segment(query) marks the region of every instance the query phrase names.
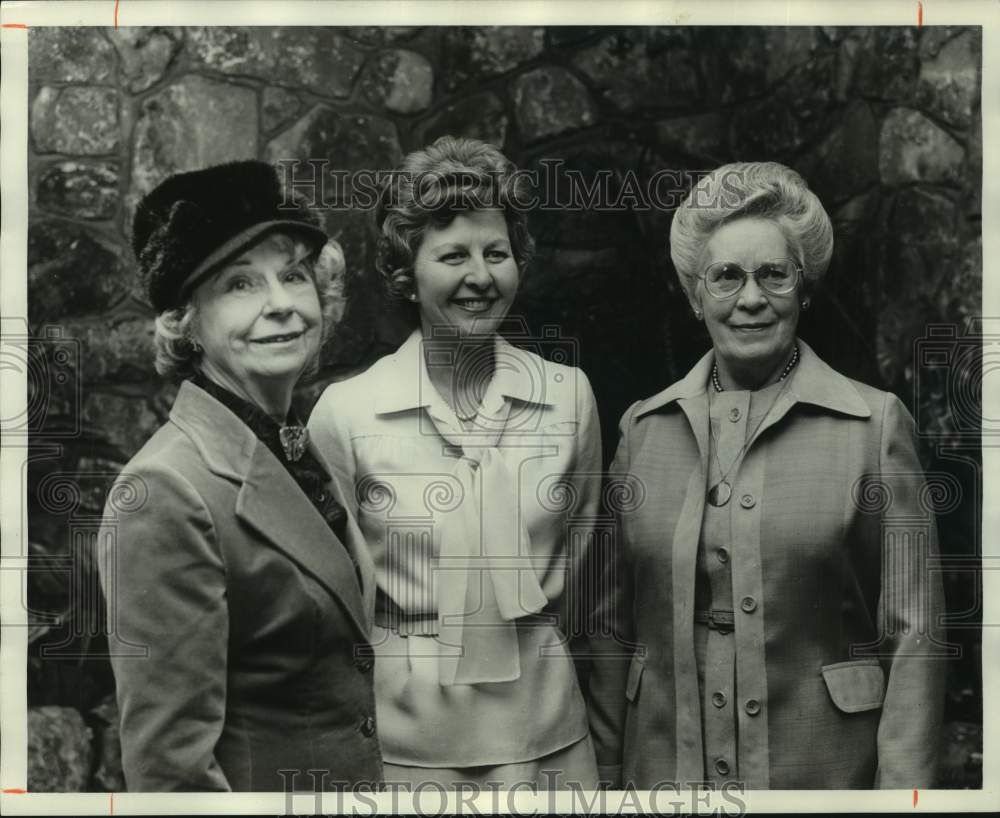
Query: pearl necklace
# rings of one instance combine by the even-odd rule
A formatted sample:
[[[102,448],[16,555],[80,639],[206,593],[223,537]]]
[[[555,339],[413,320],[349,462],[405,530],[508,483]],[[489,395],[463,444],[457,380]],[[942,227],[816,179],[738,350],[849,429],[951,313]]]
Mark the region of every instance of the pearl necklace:
[[[792,356],[779,377],[778,382],[785,380],[797,363],[799,359],[799,349],[796,344]],[[724,391],[719,378],[717,362],[712,365],[711,379],[716,392],[720,393]]]

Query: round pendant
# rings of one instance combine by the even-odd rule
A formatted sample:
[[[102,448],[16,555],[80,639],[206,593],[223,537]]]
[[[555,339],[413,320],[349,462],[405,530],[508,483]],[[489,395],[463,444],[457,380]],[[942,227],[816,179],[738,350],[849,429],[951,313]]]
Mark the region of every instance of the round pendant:
[[[717,507],[724,506],[729,500],[732,493],[732,489],[729,483],[723,480],[710,488],[707,497],[710,504]]]

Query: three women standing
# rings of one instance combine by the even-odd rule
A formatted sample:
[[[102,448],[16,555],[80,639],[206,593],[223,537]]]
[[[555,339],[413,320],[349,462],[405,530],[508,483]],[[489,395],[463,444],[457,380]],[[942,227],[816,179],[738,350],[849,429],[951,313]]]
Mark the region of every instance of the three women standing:
[[[175,176],[143,200],[136,223],[136,250],[157,310],[158,370],[185,379],[168,422],[127,466],[121,480],[149,499],[122,513],[109,506],[104,583],[120,639],[149,649],[148,659],[115,658],[125,769],[129,789],[282,789],[281,770],[331,770],[334,786],[382,780],[407,783],[597,787],[598,769],[584,701],[566,645],[567,592],[577,583],[600,505],[600,438],[593,395],[584,373],[511,346],[499,333],[531,254],[519,177],[501,152],[481,142],[446,137],[409,156],[380,202],[378,267],[392,291],[411,303],[416,327],[402,347],[363,374],[327,388],[309,420],[313,445],[289,413],[292,389],[319,351],[329,262],[340,260],[306,210],[285,210],[273,168],[252,161]],[[886,538],[886,524],[929,516],[919,505],[922,475],[912,443],[912,420],[898,399],[835,373],[797,335],[798,322],[832,255],[832,230],[824,209],[797,174],[775,163],[726,165],[704,178],[674,216],[670,252],[695,315],[705,321],[714,346],[682,381],[627,410],[612,473],[627,473],[642,483],[645,501],[619,515],[625,581],[614,600],[638,649],[626,674],[595,673],[590,717],[607,772],[623,760],[622,782],[643,790],[664,781],[741,781],[751,788],[927,787],[932,783],[945,668],[933,632],[941,605],[933,521],[909,537]],[[892,504],[867,502],[873,480]],[[621,716],[617,738],[606,728]]]

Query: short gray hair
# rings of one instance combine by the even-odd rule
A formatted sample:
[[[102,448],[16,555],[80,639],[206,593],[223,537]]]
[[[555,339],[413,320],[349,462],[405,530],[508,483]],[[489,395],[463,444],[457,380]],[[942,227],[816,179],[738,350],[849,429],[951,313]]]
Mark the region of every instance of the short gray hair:
[[[772,220],[781,230],[801,266],[807,288],[816,285],[827,271],[833,251],[833,229],[828,215],[817,197],[797,172],[776,162],[729,163],[714,170],[699,181],[676,211],[670,229],[670,255],[681,283],[687,293],[694,293],[703,251],[712,234],[722,225],[743,217],[758,217]]]
[[[194,345],[193,329],[197,324],[198,312],[190,298],[184,306],[162,312],[156,317],[154,333],[155,368],[158,374],[172,381],[178,381],[194,376],[203,352]],[[317,289],[322,315],[321,349],[341,315],[343,303],[342,255],[338,251],[331,253],[325,250],[332,246],[329,242],[325,247],[319,248],[305,261]],[[277,239],[284,246],[291,247],[299,239],[283,232],[269,234],[265,239]],[[306,369],[304,375],[314,372],[318,365],[318,354]]]

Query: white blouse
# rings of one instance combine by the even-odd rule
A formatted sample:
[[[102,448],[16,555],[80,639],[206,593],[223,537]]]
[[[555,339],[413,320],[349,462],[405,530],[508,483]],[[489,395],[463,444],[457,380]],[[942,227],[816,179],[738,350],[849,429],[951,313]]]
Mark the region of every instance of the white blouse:
[[[567,612],[580,607],[578,573],[593,538],[610,525],[600,517],[601,447],[596,405],[589,382],[581,370],[550,362],[495,338],[495,371],[474,423],[466,430],[429,380],[419,328],[398,350],[358,376],[327,387],[308,421],[310,434],[357,518],[375,564],[381,608],[401,618],[401,628],[388,628],[384,612],[373,632],[378,729],[386,762],[429,767],[460,767],[513,763],[538,758],[574,743],[588,734],[586,711],[564,635]]]

